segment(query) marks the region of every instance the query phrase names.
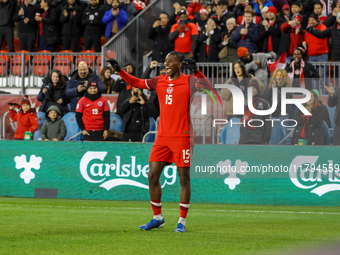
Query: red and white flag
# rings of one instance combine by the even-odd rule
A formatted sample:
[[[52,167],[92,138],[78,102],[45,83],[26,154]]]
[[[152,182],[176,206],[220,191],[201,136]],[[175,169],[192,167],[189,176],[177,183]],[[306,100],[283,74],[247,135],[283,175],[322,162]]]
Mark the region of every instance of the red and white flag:
[[[268,71],[269,69],[270,73],[273,73],[275,70],[280,69],[284,69],[286,65],[286,61],[287,53],[283,53],[278,59],[276,62],[273,62],[269,60],[267,63],[268,65]]]

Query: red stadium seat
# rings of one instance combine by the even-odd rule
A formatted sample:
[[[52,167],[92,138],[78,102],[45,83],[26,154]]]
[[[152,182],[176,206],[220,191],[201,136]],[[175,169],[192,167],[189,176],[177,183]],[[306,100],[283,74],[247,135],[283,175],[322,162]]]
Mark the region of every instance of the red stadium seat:
[[[10,55],[3,55],[3,53],[8,53],[8,51],[5,51],[1,50],[0,53],[0,76],[6,76],[9,68],[7,67],[9,67],[10,59]]]
[[[73,66],[74,56],[72,55],[67,55],[69,54],[62,55],[62,54],[56,56],[54,62],[54,69],[60,70],[63,75],[69,75],[71,72],[72,64]],[[59,53],[72,53],[72,51],[68,50],[64,50]]]
[[[49,72],[51,59],[51,55],[35,55],[33,61],[33,71],[34,75],[41,76],[46,76]],[[44,51],[40,51],[37,53],[50,53],[50,51],[45,50]]]
[[[12,56],[14,57],[10,60],[11,64],[11,72],[13,75],[20,76],[22,75],[22,66],[24,63],[24,74],[27,75],[28,67],[30,59],[30,55],[26,55],[23,61],[21,55],[17,54],[19,55]],[[30,51],[24,50],[20,51],[16,53],[27,53]]]
[[[89,67],[91,68],[96,62],[97,57],[90,53],[94,53],[94,51],[90,50],[81,51],[82,55],[78,55],[76,59],[76,64],[78,67],[78,64],[82,61],[86,62]]]

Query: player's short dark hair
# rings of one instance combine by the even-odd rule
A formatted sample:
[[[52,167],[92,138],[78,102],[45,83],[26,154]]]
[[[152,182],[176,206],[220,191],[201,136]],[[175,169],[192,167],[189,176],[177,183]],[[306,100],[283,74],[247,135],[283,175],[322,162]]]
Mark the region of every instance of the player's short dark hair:
[[[181,62],[185,59],[184,55],[180,52],[176,51],[172,51],[167,54],[172,54],[176,56],[180,61]]]

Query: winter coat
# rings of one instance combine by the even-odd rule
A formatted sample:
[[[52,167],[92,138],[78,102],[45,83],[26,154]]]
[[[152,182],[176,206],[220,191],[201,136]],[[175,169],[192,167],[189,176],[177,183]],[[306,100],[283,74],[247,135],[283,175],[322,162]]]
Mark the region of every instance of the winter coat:
[[[333,107],[336,106],[333,122],[337,125],[335,126],[340,126],[340,86],[338,86],[335,88],[335,92],[333,96],[331,97],[330,95],[328,98],[328,105],[329,107]]]
[[[296,34],[295,29],[289,26],[288,22],[286,22],[281,25],[281,33],[282,31],[281,40],[281,45],[285,46],[284,47],[284,52],[287,52],[288,55],[293,55],[293,53],[294,49],[301,45],[304,40],[304,37],[302,29],[298,34]]]
[[[26,5],[25,3],[18,6],[17,7],[14,14],[14,22],[19,22],[19,33],[32,33],[36,34],[37,33],[38,25],[37,27],[38,22],[35,19],[35,14],[40,11],[40,7],[35,4]],[[24,18],[28,18],[29,22],[26,24],[24,23],[24,19],[21,18],[18,14],[21,9],[22,7],[24,11]]]
[[[206,33],[206,27],[204,27],[202,31],[200,33],[198,39],[198,43],[200,43],[200,49],[198,58],[198,62],[219,62],[219,60],[218,56],[219,50],[218,46],[221,41],[221,30],[217,27],[209,33],[211,34],[210,39],[208,54],[207,56],[207,44],[206,44],[209,39],[208,35]]]
[[[88,35],[100,36],[101,32],[101,29],[104,25],[102,21],[103,14],[100,10],[100,9],[99,5],[97,8],[93,9],[89,6],[84,10],[82,18],[82,25],[86,26],[85,27],[85,34]]]
[[[153,28],[152,25],[147,34],[147,37],[152,40],[153,40],[154,44],[152,54],[152,59],[157,61],[160,62],[164,62],[167,54],[174,49],[174,44],[169,40],[169,36],[171,28],[170,22],[169,21],[167,25],[164,29],[160,26]]]
[[[255,13],[258,16],[262,18],[261,11],[258,5],[254,0],[253,3],[252,1],[254,7]],[[272,2],[269,0],[265,0],[263,3],[263,7],[267,7],[270,8],[268,7],[274,6]]]
[[[252,121],[249,125],[256,126],[261,126],[262,127],[250,128],[248,128],[248,121],[246,120],[241,119],[240,123],[241,122],[245,121],[245,125],[241,124],[240,131],[240,137],[239,144],[262,144],[267,143],[270,141],[271,137],[271,121],[266,121],[266,119],[270,119],[270,115],[264,115],[266,116],[259,115],[255,115],[248,120],[256,119],[263,120],[263,126],[260,125],[262,124],[262,122],[258,121]],[[253,101],[254,108],[258,110],[267,110],[270,108],[268,102],[257,95],[255,96],[258,98]]]
[[[61,43],[60,42],[60,30],[58,20],[57,12],[56,8],[50,7],[46,12],[41,22],[43,23],[42,29],[43,33],[43,41],[44,45],[49,46],[57,44]]]
[[[53,105],[54,106],[49,107],[47,111],[46,112],[46,120],[42,127],[40,131],[42,141],[43,140],[47,139],[51,140],[56,137],[59,141],[64,139],[66,137],[67,131],[66,126],[62,118],[61,118],[59,109],[57,106]],[[56,119],[57,120],[52,121],[48,116],[48,112],[53,110],[57,111],[58,115]]]
[[[304,31],[304,37],[307,44],[308,56],[317,56],[328,53],[329,52],[328,45],[328,38],[320,39],[311,34],[306,31]],[[328,28],[324,25],[320,24],[315,27],[315,28],[321,31],[325,30]]]
[[[126,13],[124,10],[120,9],[118,14],[116,17],[112,15],[112,9],[111,9],[105,13],[102,19],[102,21],[105,25],[106,23],[105,37],[109,37],[111,34],[113,24],[115,20],[116,18],[117,20],[117,26],[119,31],[124,28],[124,27],[128,21],[128,18]]]
[[[273,25],[269,27],[268,31],[267,32],[262,23],[259,27],[259,39],[262,43],[262,51],[265,52],[269,52],[267,51],[269,36],[271,35],[272,46],[272,50],[279,56],[282,54],[280,53],[279,52],[280,41],[281,33],[281,26],[284,22],[284,20],[276,15],[276,17],[275,21]]]
[[[64,35],[80,35],[82,30],[81,27],[82,11],[80,6],[76,5],[71,9],[70,9],[68,5],[61,7],[61,11],[60,22],[62,25],[62,30],[61,34]],[[63,13],[66,9],[68,13],[67,17],[65,17]],[[72,16],[74,11],[77,12],[75,16],[71,18],[71,14]]]
[[[43,95],[43,89],[48,85],[52,87],[52,82],[50,78],[51,77],[45,77],[43,80],[43,84],[37,97],[37,100],[42,103],[40,107],[39,108],[39,112],[46,112],[47,109],[49,104],[47,103],[51,102],[60,105],[59,109],[61,113],[61,116],[65,115],[69,110],[67,104],[71,101],[65,96],[66,83],[56,87],[50,91],[49,98],[50,99],[46,100],[45,95],[44,93]],[[60,98],[64,101],[63,102],[62,104],[58,104],[57,102]],[[65,76],[64,76],[66,81],[69,79]]]
[[[0,4],[0,27],[9,26],[14,26],[13,16],[17,6],[17,0],[9,0],[6,2],[1,1]]]
[[[242,28],[245,28],[245,24],[238,26],[233,34],[231,38],[236,44],[237,42],[237,47],[245,47],[248,49],[249,53],[254,53],[258,51],[259,49],[259,27],[257,24],[251,23],[248,27],[248,32],[244,39],[242,39],[243,35],[240,32]]]
[[[298,139],[304,139],[300,137],[305,124],[305,137],[308,141],[308,145],[325,145],[324,136],[324,130],[322,126],[324,118],[328,113],[327,108],[322,107],[318,106],[312,110],[312,115],[308,117],[308,116],[303,115],[299,109],[293,118],[297,121],[297,125],[294,130],[291,142],[292,145],[298,145]]]
[[[312,78],[317,79],[321,78],[320,77],[319,74],[311,64],[305,61],[305,65],[303,69],[305,85],[305,88],[308,90],[314,89],[312,87]],[[292,71],[292,67],[291,69],[289,62],[286,66],[285,71],[286,69],[287,73],[291,73]],[[293,87],[294,85],[292,81]],[[296,79],[295,77],[294,79]]]
[[[127,15],[128,21],[129,21],[134,18],[135,14],[137,14],[137,11],[136,6],[131,0],[131,3],[127,4],[125,3],[121,3],[119,7],[121,9],[125,11]]]
[[[83,97],[86,92],[86,90],[83,91],[79,93],[77,89],[79,85],[79,82],[80,78],[78,74],[78,70],[76,70],[71,74],[71,78],[67,81],[66,82],[66,87],[65,94],[68,99],[70,99],[71,105],[70,113],[71,112],[75,112],[76,107],[78,100],[82,97]],[[87,78],[95,81],[98,85],[99,92],[100,91],[103,95],[105,92],[105,88],[103,83],[99,76],[92,71],[93,70],[89,68],[89,72]]]
[[[239,58],[237,54],[237,44],[231,40],[231,37],[234,32],[236,28],[234,28],[234,29],[229,37],[228,43],[227,45],[223,45],[222,42],[218,45],[219,51],[220,52],[224,47],[228,47],[228,53],[226,58],[222,59],[220,59],[220,62],[232,62],[232,63],[238,60]],[[222,34],[221,39],[222,37],[221,41],[223,41],[225,35],[228,35],[228,31],[226,29]]]
[[[29,132],[33,133],[39,129],[39,124],[37,119],[37,115],[35,109],[31,108],[27,113],[26,111],[25,115],[21,109],[18,114],[13,109],[9,111],[11,119],[15,122],[16,120],[17,124],[17,127],[14,136],[15,139],[23,140],[25,132]]]

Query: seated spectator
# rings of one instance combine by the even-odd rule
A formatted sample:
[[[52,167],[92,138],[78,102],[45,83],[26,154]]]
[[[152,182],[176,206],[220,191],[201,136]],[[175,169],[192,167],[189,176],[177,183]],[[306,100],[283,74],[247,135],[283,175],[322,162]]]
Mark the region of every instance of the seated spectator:
[[[189,23],[188,15],[186,11],[182,10],[178,12],[178,15],[180,19],[180,23],[172,26],[171,29],[169,36],[169,40],[175,42],[175,51],[177,51],[183,53],[185,57],[191,58],[194,57],[194,53],[196,48],[198,36],[198,31],[196,25],[192,23]]]
[[[52,7],[52,0],[43,0],[40,2],[40,6],[44,11],[41,15],[41,17],[36,15],[35,20],[41,23],[39,24],[40,32],[39,51],[45,50],[49,50],[47,51],[53,52],[53,46],[59,44],[60,42],[60,30],[58,26],[58,19],[57,12],[56,8]]]
[[[128,17],[125,11],[121,9],[119,9],[119,1],[117,0],[113,0],[112,5],[112,9],[110,10],[105,13],[103,19],[102,19],[104,24],[106,24],[106,28],[105,35],[107,41],[121,30],[125,26],[128,21]]]
[[[10,52],[14,52],[14,30],[13,32],[14,24],[13,18],[16,8],[17,4],[17,0],[2,0],[0,3],[0,49],[1,49],[5,38]]]
[[[118,114],[123,116],[123,120],[122,127],[123,135],[121,140],[124,141],[141,142],[143,137],[149,130],[149,118],[156,116],[156,108],[147,98],[142,92],[139,88],[132,88],[130,97],[126,99],[120,106],[117,112]]]
[[[217,18],[217,25],[220,25],[222,30],[226,29],[225,28],[226,21],[230,18],[235,18],[235,13],[228,11],[228,0],[220,0],[217,5],[217,7],[215,15]]]
[[[235,18],[231,18],[227,20],[226,27],[227,28],[222,34],[222,41],[218,46],[220,50],[219,53],[220,62],[234,62],[238,59],[237,52],[237,44],[230,39],[232,35],[236,29],[236,27]]]
[[[288,63],[286,66],[285,70],[287,71],[288,75],[289,76],[293,87],[298,87],[305,88],[309,90],[313,89],[312,88],[312,81],[311,83],[312,78],[317,79],[319,79],[319,75],[318,73],[310,63],[304,61],[303,58],[304,53],[305,55],[305,50],[301,47],[299,47],[294,50],[293,56],[293,60],[290,65]]]
[[[130,0],[123,1],[121,0],[120,1],[119,9],[122,10],[124,10],[126,12],[128,20],[127,22],[134,18],[134,17],[138,12],[136,8],[136,5]]]
[[[266,119],[270,119],[270,115],[255,115],[249,110],[246,96],[244,100],[245,104],[245,112],[241,120],[243,123],[240,127],[240,137],[239,144],[268,144],[271,138],[271,121],[265,121]],[[269,110],[269,103],[261,97],[260,92],[260,87],[256,80],[251,80],[247,87],[252,87],[252,103],[254,108],[258,110]]]
[[[39,93],[37,97],[37,100],[42,103],[38,110],[41,112],[45,112],[52,105],[56,105],[59,109],[59,113],[62,117],[68,112],[69,112],[67,104],[69,103],[69,99],[66,97],[65,93],[67,77],[63,76],[59,70],[52,70],[51,75],[43,79],[43,83]]]
[[[127,98],[130,98],[131,94],[132,84],[127,84],[120,76],[119,78],[114,84],[112,90],[117,93],[119,93],[116,105],[117,107],[117,113],[118,113],[120,106]],[[135,75],[135,68],[133,64],[129,62],[124,66],[124,67],[127,73],[132,74],[130,75]],[[123,118],[123,115],[120,115],[121,118]]]
[[[85,94],[79,101],[77,105],[76,114],[76,119],[79,127],[82,131],[83,141],[104,141],[108,136],[108,132],[110,125],[110,109],[106,98],[102,96],[97,84],[94,80],[89,80],[89,85]]]
[[[40,11],[40,7],[36,5],[35,1],[30,0],[26,0],[23,4],[17,6],[17,8],[14,14],[14,21],[19,23],[19,28],[18,35],[20,43],[20,50],[27,50],[31,52],[35,52],[35,44],[37,33],[37,22],[35,18],[36,13]]]
[[[220,29],[216,26],[217,19],[213,17],[210,17],[207,22],[207,26],[203,28],[199,35],[198,42],[201,44],[198,59],[199,62],[218,62],[219,60],[218,55],[219,51],[218,46],[220,44],[221,40],[221,33]]]
[[[78,69],[74,71],[71,75],[71,78],[66,82],[66,86],[65,95],[70,99],[71,103],[71,107],[70,112],[75,112],[77,103],[80,98],[84,96],[88,87],[88,83],[90,79],[96,82],[98,88],[100,93],[105,93],[105,88],[103,83],[97,74],[96,74],[87,66],[86,62],[82,61],[78,64]]]
[[[297,124],[294,130],[291,142],[292,145],[297,145],[300,139],[307,140],[307,145],[325,145],[324,136],[324,130],[322,126],[323,122],[327,116],[329,121],[329,116],[328,111],[326,107],[321,107],[319,102],[318,95],[312,90],[310,90],[311,98],[308,102],[303,105],[312,115],[304,115],[299,109],[295,114],[294,119],[296,120]]]
[[[334,89],[335,88],[331,85],[333,84],[331,82],[329,87],[325,85],[324,87],[329,94],[328,101],[328,106],[331,107],[336,107],[333,121],[336,125],[333,132],[333,145],[340,145],[340,113],[339,115],[340,109],[340,86],[338,86]]]
[[[112,94],[112,88],[115,81],[112,77],[111,79],[112,71],[112,69],[111,68],[106,66],[106,67],[103,68],[99,76],[103,83],[105,88],[105,93],[103,94]]]
[[[15,122],[17,122],[17,126],[16,131],[13,137],[17,140],[23,140],[26,132],[31,134],[33,140],[33,133],[39,129],[39,124],[37,118],[36,112],[34,108],[31,108],[31,104],[29,100],[27,95],[25,95],[22,100],[20,106],[21,110],[17,113],[14,109],[15,105],[11,105],[9,106],[9,110],[10,118]]]
[[[244,7],[244,11],[249,11],[254,13],[253,3],[250,3]],[[243,25],[244,23],[244,16],[242,15],[237,17],[237,25]],[[253,23],[255,24],[259,24],[261,22],[261,18],[259,16],[253,15]]]
[[[262,18],[261,12],[264,7],[268,7],[268,8],[272,6],[274,6],[272,2],[269,0],[258,0],[256,4],[256,1],[254,1],[252,2],[254,7],[255,13],[255,14],[261,18]]]
[[[287,57],[286,62],[290,64],[292,57],[293,59],[293,53],[294,49],[301,45],[304,40],[303,32],[301,28],[302,15],[298,14],[294,14],[291,21],[286,22],[281,25],[281,31],[282,33],[281,38],[282,42],[281,43],[285,49],[282,51],[287,52]]]
[[[238,87],[243,93],[246,99],[247,91],[247,86],[251,79],[255,79],[259,85],[261,94],[265,91],[265,86],[262,82],[252,75],[247,73],[245,69],[245,66],[242,61],[238,61],[233,63],[233,70],[231,78],[226,81],[226,84],[232,84]],[[227,108],[227,116],[228,120],[232,118],[233,116],[233,99],[232,94],[230,90],[223,87],[220,91],[220,95],[221,99],[228,101]]]
[[[81,22],[82,18],[82,10],[80,6],[76,4],[75,5],[75,0],[68,0],[68,4],[62,7],[61,10],[60,22],[62,25],[62,30],[61,35],[62,33],[63,46],[64,50],[68,50],[71,48],[73,52],[78,52],[79,50],[79,43],[82,32]]]
[[[272,78],[268,87],[264,92],[262,97],[272,106],[273,104],[273,88],[278,88],[277,99],[277,106],[276,111],[272,113],[272,117],[277,118],[286,118],[283,116],[281,116],[281,88],[286,87],[292,87],[289,77],[285,69],[278,69],[273,72]],[[286,111],[288,115],[292,112],[293,108],[293,105],[289,104],[286,107]],[[291,99],[293,94],[287,93],[286,96],[287,99]]]
[[[171,26],[169,22],[168,14],[163,12],[164,13],[161,13],[159,17],[153,24],[148,31],[147,36],[150,39],[154,41],[154,43],[152,55],[152,59],[159,62],[164,62],[165,58],[168,53],[169,52],[173,50],[173,43],[170,42],[169,37]]]
[[[259,27],[258,25],[253,23],[253,15],[255,15],[251,12],[247,11],[245,12],[244,13],[244,25],[241,25],[237,27],[231,38],[236,44],[237,42],[237,47],[246,47],[250,53],[254,53],[258,51],[259,49],[259,39],[258,35],[259,31]]]
[[[47,109],[46,114],[46,120],[40,131],[42,141],[63,141],[66,136],[67,132],[66,126],[63,120],[58,107],[54,105],[52,105]]]
[[[243,47],[239,47],[241,48],[238,48],[238,57],[239,55],[241,61],[245,64],[246,72],[253,74],[256,77],[260,80],[261,80],[263,84],[267,85],[268,73],[267,61],[270,60],[275,63],[276,55],[274,52],[266,53],[254,53],[250,54],[247,48]]]
[[[103,14],[100,10],[99,4],[99,0],[89,0],[89,5],[84,11],[82,17],[82,25],[85,26],[84,39],[84,44],[85,50],[91,50],[92,45],[97,53],[101,51],[101,30],[104,24],[102,23]]]

